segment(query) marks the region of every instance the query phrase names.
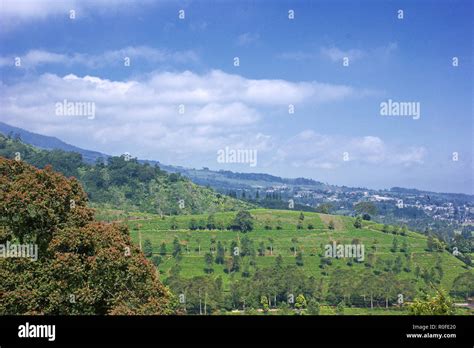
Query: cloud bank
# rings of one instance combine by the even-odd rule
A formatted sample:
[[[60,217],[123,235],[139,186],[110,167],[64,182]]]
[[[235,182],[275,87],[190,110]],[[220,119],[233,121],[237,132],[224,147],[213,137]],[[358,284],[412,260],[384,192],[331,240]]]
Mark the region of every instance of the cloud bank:
[[[95,149],[114,154],[128,152],[141,158],[157,159],[166,163],[184,162],[199,158],[201,162],[208,163],[216,160],[217,151],[226,147],[252,149],[259,151],[259,163],[270,165],[274,162],[284,162],[296,167],[332,169],[342,164],[342,152],[347,151],[350,155],[350,160],[373,164],[383,163],[394,164],[406,164],[421,163],[424,153],[422,148],[400,150],[388,146],[379,137],[369,136],[347,138],[318,134],[309,129],[287,139],[282,139],[280,135],[271,136],[265,133],[265,125],[275,122],[272,118],[279,113],[287,113],[289,103],[299,106],[339,102],[363,95],[365,93],[350,86],[329,84],[315,81],[296,82],[276,79],[251,79],[217,70],[197,74],[190,71],[176,72],[154,72],[139,80],[115,81],[93,76],[43,74],[30,80],[8,85],[0,84],[2,119],[7,123],[40,133],[59,137],[79,146]],[[74,116],[59,116],[55,114],[55,105],[65,100],[72,102],[94,102],[96,113],[94,119]],[[58,61],[59,57],[36,55],[37,59]]]

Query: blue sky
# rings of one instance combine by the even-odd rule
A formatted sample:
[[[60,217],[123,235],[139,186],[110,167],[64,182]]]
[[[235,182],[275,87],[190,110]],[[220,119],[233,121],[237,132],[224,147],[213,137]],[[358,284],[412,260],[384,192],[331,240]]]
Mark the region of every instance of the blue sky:
[[[380,188],[399,186],[447,192],[473,193],[473,135],[472,1],[273,1],[127,1],[4,1],[0,14],[1,121],[46,135],[51,135],[78,146],[113,154],[128,152],[133,156],[191,167],[268,173],[289,177],[308,177],[334,184]],[[95,118],[55,115],[55,104],[65,99],[74,102],[94,102]],[[225,148],[257,151],[259,163],[253,168],[247,163],[218,163],[216,153]],[[380,115],[380,102],[388,101],[420,103],[420,117]],[[185,10],[185,19],[178,19],[178,10]],[[295,106],[295,114],[288,114],[289,103]],[[459,65],[453,68],[452,57],[458,57]],[[288,19],[289,9],[294,10],[295,19]],[[124,66],[124,57],[130,58],[131,66]],[[239,57],[241,66],[234,66],[234,57]],[[15,66],[15,57],[21,58],[21,66]],[[70,19],[70,10],[75,10],[76,19]],[[400,8],[405,18],[396,18]],[[453,162],[453,152],[458,152],[458,160]],[[350,66],[342,66],[346,56]],[[179,104],[184,106],[184,113],[179,113]]]

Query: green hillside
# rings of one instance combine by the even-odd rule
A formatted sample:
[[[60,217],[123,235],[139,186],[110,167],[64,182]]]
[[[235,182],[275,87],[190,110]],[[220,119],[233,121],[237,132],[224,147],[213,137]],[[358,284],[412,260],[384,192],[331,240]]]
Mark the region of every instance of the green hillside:
[[[109,158],[107,164],[99,161],[94,165],[84,163],[80,154],[72,152],[65,152],[60,150],[46,151],[25,144],[19,139],[8,138],[0,134],[0,156],[11,159],[18,158],[38,168],[43,168],[47,165],[51,165],[53,169],[69,177],[73,176],[79,179],[88,195],[90,201],[94,207],[111,207],[120,209],[170,215],[200,213],[222,211],[229,211],[252,207],[251,204],[217,193],[211,189],[194,184],[188,179],[178,174],[169,174],[158,167],[139,163],[136,159],[123,156]]]
[[[383,307],[388,304],[391,309],[396,302],[398,294],[404,291],[405,301],[409,301],[426,293],[430,293],[435,287],[448,290],[455,296],[463,297],[452,285],[460,275],[468,273],[472,277],[472,269],[446,251],[428,251],[428,237],[417,233],[381,225],[368,221],[362,221],[362,228],[354,227],[355,218],[305,212],[301,221],[301,212],[278,210],[255,209],[250,211],[254,221],[253,231],[244,233],[227,229],[235,217],[233,211],[213,214],[214,225],[221,228],[207,229],[208,215],[192,215],[161,218],[157,216],[144,214],[136,220],[129,220],[132,239],[145,250],[150,241],[154,256],[149,256],[157,265],[162,276],[175,293],[179,293],[186,279],[215,281],[222,282],[222,297],[230,296],[247,282],[249,286],[259,288],[258,278],[266,272],[271,273],[280,258],[283,270],[302,279],[297,281],[310,282],[309,290],[305,290],[303,285],[294,285],[303,292],[312,290],[306,297],[314,296],[319,301],[330,306],[344,300],[354,308],[367,306],[367,302],[361,300],[361,289],[368,289],[364,281],[386,279],[387,284],[379,284],[377,306]],[[354,258],[325,258],[325,246],[334,242],[338,244],[364,244],[364,260],[359,262]],[[239,269],[230,271],[232,263],[232,251],[236,245],[240,248]],[[224,263],[216,263],[220,243],[225,250]],[[261,295],[258,289],[256,297],[247,301],[257,307]],[[390,292],[387,299],[381,286],[388,286],[391,282],[394,288],[386,291]],[[227,303],[224,307],[230,310],[239,308],[239,303]],[[205,258],[206,252],[211,254],[212,265],[206,265]],[[181,251],[178,255],[172,255],[178,243]],[[340,284],[342,293],[347,292],[340,299],[337,290]],[[164,242],[166,251],[161,247]],[[275,300],[275,307],[280,301]],[[196,225],[202,228],[195,229]]]

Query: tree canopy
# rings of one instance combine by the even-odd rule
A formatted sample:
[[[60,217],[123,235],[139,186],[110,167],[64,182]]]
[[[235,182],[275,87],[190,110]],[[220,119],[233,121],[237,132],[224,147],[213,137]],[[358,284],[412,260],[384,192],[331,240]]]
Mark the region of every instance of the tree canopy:
[[[27,258],[0,258],[0,313],[5,314],[169,314],[174,312],[174,301],[168,289],[161,284],[152,264],[146,259],[139,249],[132,244],[127,226],[93,222],[93,210],[87,207],[87,197],[78,181],[74,179],[68,179],[47,167],[42,171],[20,161],[0,158],[0,212],[4,229],[0,243],[30,243],[38,246],[38,257],[37,261]]]

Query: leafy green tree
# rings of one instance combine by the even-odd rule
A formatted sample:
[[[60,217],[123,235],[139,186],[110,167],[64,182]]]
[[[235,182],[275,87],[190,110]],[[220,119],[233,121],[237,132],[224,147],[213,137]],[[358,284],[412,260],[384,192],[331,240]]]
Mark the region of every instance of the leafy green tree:
[[[244,260],[242,270],[242,277],[244,277],[246,278],[250,277],[250,265],[248,260]]]
[[[396,256],[398,257],[395,260],[393,270],[395,274],[399,274],[401,272],[403,265],[402,260],[400,256]]]
[[[249,235],[244,235],[242,239],[241,240],[241,256],[251,256],[255,255],[255,251],[254,247],[253,242],[248,236]]]
[[[437,238],[433,238],[433,242],[432,251],[441,252],[444,250],[445,246],[445,244]]]
[[[244,210],[240,210],[237,214],[233,222],[233,226],[242,232],[248,232],[252,230],[254,225],[253,218],[250,213],[251,212]]]
[[[241,263],[241,259],[240,255],[233,255],[232,258],[232,267],[231,271],[234,272],[238,272],[240,271]]]
[[[181,244],[178,238],[176,236],[173,241],[173,250],[172,254],[174,258],[179,258],[181,255],[182,251]]]
[[[180,174],[178,173],[171,173],[169,177],[169,181],[175,183],[173,182],[177,182],[179,180],[180,176]]]
[[[400,232],[402,236],[406,236],[408,234],[408,230],[406,225],[403,225],[401,229],[401,232]]]
[[[158,255],[154,255],[152,258],[152,262],[157,268],[162,262],[162,257]]]
[[[359,202],[354,205],[354,209],[357,214],[363,214],[365,213],[371,215],[376,215],[377,213],[377,209],[373,202]]]
[[[392,241],[392,245],[391,250],[392,252],[396,252],[398,248],[398,241],[397,237],[394,237]]]
[[[266,315],[269,311],[269,309],[268,298],[266,296],[261,296],[260,303],[262,306],[263,311]]]
[[[174,294],[186,294],[186,310],[187,314],[204,315],[212,313],[217,313],[224,305],[222,290],[222,280],[219,280],[219,277],[215,279],[210,275],[202,275],[189,278],[173,278],[169,285]]]
[[[429,251],[433,251],[434,249],[434,239],[432,235],[429,235],[427,241],[427,250]]]
[[[198,238],[196,238],[196,241],[198,245],[197,250],[199,255],[200,255],[201,249],[201,240],[198,236]]]
[[[217,246],[217,250],[215,262],[218,264],[224,264],[225,258],[225,250],[223,245],[220,240],[219,242],[218,240]]]
[[[212,230],[216,228],[216,226],[215,219],[213,214],[210,214],[208,217],[207,224],[206,226],[208,230]]]
[[[435,266],[435,270],[437,271],[438,275],[438,279],[440,280],[442,279],[444,275],[444,271],[442,267],[442,261],[440,256],[438,255],[437,254],[437,258]]]
[[[363,273],[363,275],[357,289],[357,293],[363,297],[368,296],[370,301],[370,308],[373,309],[374,307],[374,300],[382,294],[382,288],[380,279],[374,275],[370,272]]]
[[[304,216],[303,212],[301,211],[299,216],[299,220],[302,221],[303,221],[305,217]]]
[[[191,218],[189,222],[189,224],[188,228],[193,231],[198,229],[198,225],[196,220],[195,218]]]
[[[292,309],[287,302],[281,302],[278,307],[280,316],[281,315],[290,315],[294,314],[293,310]]]
[[[297,248],[296,244],[298,243],[298,239],[295,237],[294,236],[291,240],[292,246],[293,244],[292,249],[293,253],[294,251],[294,255],[296,258]]]
[[[265,256],[265,245],[263,241],[262,240],[259,244],[258,251],[259,256]]]
[[[402,245],[400,249],[401,252],[408,253],[408,243],[406,238],[404,238],[402,244]]]
[[[298,251],[296,257],[295,256],[296,261],[296,265],[299,266],[303,266],[304,264],[303,259],[303,255],[301,251]]]
[[[380,288],[382,289],[383,295],[385,299],[385,308],[389,308],[389,303],[391,299],[394,299],[397,294],[396,292],[396,288],[397,282],[395,276],[391,273],[387,272],[379,276]]]
[[[204,256],[205,264],[206,265],[205,270],[206,273],[211,273],[215,270],[212,268],[213,262],[213,257],[211,253],[210,252],[206,252]]]
[[[331,274],[329,281],[328,290],[328,296],[327,298],[328,302],[335,303],[346,300],[349,304],[351,301],[351,297],[355,292],[356,290],[354,285],[355,281],[354,276],[354,271],[347,269],[335,269]]]
[[[307,313],[310,315],[319,315],[320,313],[320,303],[314,299],[310,299],[312,300],[309,300],[307,308]]]
[[[415,272],[414,273],[416,278],[420,278],[419,277],[421,273],[421,270],[419,265],[417,265],[415,269]]]
[[[188,253],[189,255],[190,250],[189,252],[189,247],[192,235],[190,232],[187,232],[184,239],[184,245],[186,249],[186,253]]]
[[[469,297],[474,295],[474,275],[471,271],[467,271],[469,272],[462,273],[455,278],[453,282],[453,287],[452,285],[451,293],[455,296],[462,296],[466,301]]]
[[[372,242],[372,246],[371,247],[374,252],[377,252],[377,246],[379,242],[375,237]]]
[[[150,239],[146,238],[144,242],[143,250],[145,257],[150,258],[152,256],[153,252],[153,247],[151,242]]]
[[[316,208],[316,212],[319,213],[326,214],[330,214],[330,213],[333,208],[332,204],[328,203],[321,203],[323,204],[319,204]]]
[[[345,308],[345,304],[344,301],[341,301],[336,307],[336,314],[339,315],[343,315],[344,313]]]
[[[275,266],[277,269],[281,269],[283,266],[283,259],[281,254],[280,254],[276,257],[275,262]]]
[[[354,223],[354,227],[359,229],[362,228],[362,220],[360,216],[359,216],[355,219]]]
[[[278,219],[276,223],[276,229],[278,230],[282,230],[283,228],[283,226],[281,220]]]
[[[384,224],[382,228],[382,232],[386,233],[390,233],[390,226],[386,224]]]
[[[442,252],[445,247],[444,243],[439,240],[438,238],[434,237],[430,234],[428,237],[427,242],[427,250],[429,251],[433,251]]]
[[[165,254],[166,256],[167,250],[166,243],[164,242],[162,242],[160,246],[160,252],[159,250],[160,255],[164,256]]]
[[[373,268],[375,259],[375,255],[372,253],[368,253],[365,263],[365,266],[368,268]]]
[[[199,230],[203,230],[206,229],[206,222],[202,219],[201,218],[198,222],[198,228]]]
[[[178,278],[182,269],[178,262],[176,263],[170,268],[169,273],[169,277],[173,279],[174,277],[174,279]]]
[[[209,251],[210,249],[211,254],[215,254],[214,253],[216,249],[216,236],[214,235],[210,237],[210,246]]]
[[[274,239],[270,237],[271,238],[268,238],[270,251],[270,255],[273,255],[273,247]]]
[[[411,315],[450,315],[454,314],[454,305],[452,299],[447,294],[445,290],[439,289],[441,290],[436,290],[436,294],[431,297],[427,296],[426,298],[422,299],[415,299],[408,307]]]
[[[305,309],[307,306],[307,302],[303,294],[299,294],[296,299],[295,306],[295,307],[301,314],[301,311]]]
[[[333,230],[335,229],[335,225],[333,220],[331,219],[328,224],[328,228],[329,230]]]

